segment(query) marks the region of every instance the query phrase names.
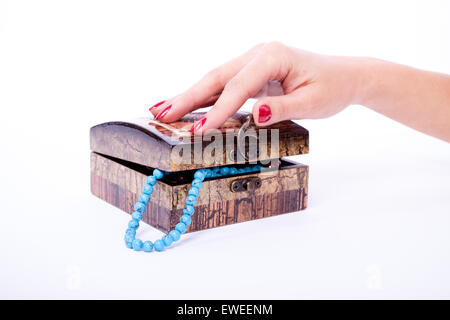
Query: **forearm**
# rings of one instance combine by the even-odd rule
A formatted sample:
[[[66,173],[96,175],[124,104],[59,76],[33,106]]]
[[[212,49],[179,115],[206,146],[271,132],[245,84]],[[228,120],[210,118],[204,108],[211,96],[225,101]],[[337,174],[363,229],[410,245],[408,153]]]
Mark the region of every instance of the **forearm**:
[[[450,76],[442,74],[420,70],[384,61],[367,58],[363,72],[361,91],[358,103],[415,129],[425,133],[450,142]]]

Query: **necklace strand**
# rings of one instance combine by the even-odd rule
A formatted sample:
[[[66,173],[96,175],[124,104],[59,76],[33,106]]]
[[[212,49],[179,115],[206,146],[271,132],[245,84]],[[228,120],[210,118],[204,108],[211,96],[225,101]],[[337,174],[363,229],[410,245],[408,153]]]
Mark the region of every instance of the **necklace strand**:
[[[175,228],[161,238],[155,241],[146,241],[136,238],[136,233],[144,212],[152,194],[157,181],[164,176],[164,172],[158,169],[154,169],[153,174],[148,177],[145,184],[142,189],[142,193],[134,207],[134,211],[131,216],[132,218],[129,222],[125,234],[124,240],[127,247],[136,251],[142,250],[146,252],[157,251],[163,251],[165,247],[169,246],[174,242],[179,240],[181,235],[185,233],[187,228],[192,222],[192,216],[195,212],[194,207],[196,205],[198,196],[204,179],[220,177],[228,175],[233,175],[260,171],[262,167],[259,165],[244,167],[245,168],[224,167],[209,169],[200,169],[195,172],[193,180],[185,201],[186,204],[183,210],[183,214],[180,219],[180,223],[176,224]]]

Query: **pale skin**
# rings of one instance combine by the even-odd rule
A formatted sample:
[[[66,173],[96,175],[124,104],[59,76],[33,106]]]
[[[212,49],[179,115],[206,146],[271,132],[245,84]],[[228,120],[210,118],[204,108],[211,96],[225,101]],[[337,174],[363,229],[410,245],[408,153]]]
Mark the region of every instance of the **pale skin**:
[[[421,132],[450,142],[450,75],[426,71],[367,57],[350,57],[322,55],[289,47],[277,42],[257,45],[244,54],[222,65],[208,73],[197,83],[186,91],[149,109],[159,121],[169,123],[178,119],[187,113],[208,106],[212,106],[205,116],[193,125],[192,132],[198,135],[219,127],[231,116],[250,98],[254,97],[258,99],[253,107],[253,115],[256,125],[264,127],[283,120],[317,119],[329,117],[354,104],[362,105]]]

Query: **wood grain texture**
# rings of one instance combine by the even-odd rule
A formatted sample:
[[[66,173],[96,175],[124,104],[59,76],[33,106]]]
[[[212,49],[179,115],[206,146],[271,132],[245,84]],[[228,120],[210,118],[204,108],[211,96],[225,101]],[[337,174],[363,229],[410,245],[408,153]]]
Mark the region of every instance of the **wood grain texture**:
[[[307,207],[308,187],[308,166],[297,164],[290,164],[280,170],[273,172],[228,177],[205,181],[201,189],[192,223],[187,232],[206,229],[301,210]],[[142,187],[145,183],[149,169],[136,167],[117,162],[112,159],[96,153],[91,153],[91,190],[94,195],[130,214],[133,212],[134,205],[138,200]],[[181,217],[189,184],[171,185],[158,180],[149,204],[143,214],[143,221],[166,233],[172,230]],[[250,176],[257,176],[261,178],[262,182],[261,188],[251,192],[232,192],[230,188],[231,182]]]
[[[181,171],[223,165],[229,163],[229,154],[227,154],[227,142],[225,138],[225,130],[231,130],[234,146],[236,139],[237,131],[248,116],[248,113],[239,112],[232,116],[220,129],[223,139],[223,154],[217,158],[209,157],[210,163],[203,162],[197,163],[194,159],[195,149],[194,144],[199,144],[202,151],[211,142],[207,141],[195,142],[194,136],[187,132],[193,123],[205,114],[200,112],[188,114],[176,122],[168,124],[169,126],[182,131],[184,136],[187,140],[180,141],[171,131],[163,127],[149,122],[152,118],[141,118],[128,122],[108,122],[92,127],[90,133],[90,139],[91,151],[147,166],[154,167],[167,171]],[[284,121],[268,127],[260,128],[252,126],[259,138],[261,130],[267,130],[268,140],[268,147],[260,150],[257,160],[265,160],[270,159],[270,151],[272,147],[270,142],[271,130],[278,130],[279,136],[278,154],[275,158],[308,153],[309,149],[309,135],[307,130],[291,121]],[[177,163],[171,156],[174,149],[183,145],[191,145],[188,161],[184,163]],[[247,141],[245,148],[248,152],[253,144]],[[235,163],[242,163],[245,161],[235,161]]]
[[[124,211],[130,214],[134,212],[134,204],[138,201],[142,188],[146,182],[147,175],[129,168],[95,153],[91,153],[91,192],[96,196]],[[146,209],[143,213],[143,221],[162,231],[167,232],[170,230],[170,218],[172,210],[172,187],[158,182],[158,187],[155,187],[151,199]]]
[[[298,190],[288,190],[279,192],[272,194],[255,195],[245,198],[230,200],[225,200],[218,202],[214,202],[204,205],[197,205],[195,209],[195,214],[192,218],[192,223],[187,231],[197,231],[242,222],[258,219],[301,210],[305,209],[307,205],[307,188],[302,188]],[[173,229],[178,222],[183,213],[181,209],[176,209],[171,216],[171,228]]]
[[[197,205],[208,205],[212,203],[217,203],[228,200],[238,201],[248,199],[252,197],[260,197],[269,194],[281,194],[286,191],[299,190],[307,185],[307,179],[308,167],[303,165],[299,166],[294,165],[289,168],[284,168],[281,170],[271,171],[264,173],[256,173],[227,177],[208,181],[204,181],[198,197]],[[232,181],[236,179],[243,179],[249,177],[260,177],[262,181],[261,187],[252,191],[236,192],[232,192],[230,186]],[[173,205],[175,209],[183,209],[185,204],[185,198],[191,184],[178,185],[173,187]]]

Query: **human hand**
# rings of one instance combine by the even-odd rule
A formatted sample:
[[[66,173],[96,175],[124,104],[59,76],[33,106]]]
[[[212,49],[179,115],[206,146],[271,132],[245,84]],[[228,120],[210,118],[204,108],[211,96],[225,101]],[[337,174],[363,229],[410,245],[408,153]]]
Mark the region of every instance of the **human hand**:
[[[199,108],[214,105],[209,112],[193,126],[192,132],[201,133],[209,129],[218,128],[244,104],[246,100],[252,97],[259,97],[253,108],[253,114],[256,125],[265,126],[284,120],[297,119],[325,118],[337,113],[349,105],[356,102],[360,78],[357,71],[360,58],[325,56],[289,47],[276,42],[256,46],[242,56],[238,57],[211,71],[196,84],[185,92],[151,108],[151,112],[162,122],[173,122],[189,112]]]

